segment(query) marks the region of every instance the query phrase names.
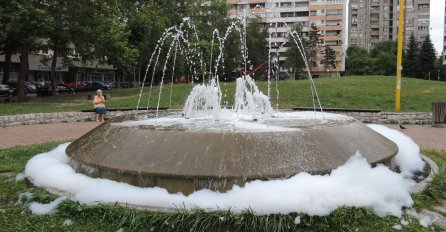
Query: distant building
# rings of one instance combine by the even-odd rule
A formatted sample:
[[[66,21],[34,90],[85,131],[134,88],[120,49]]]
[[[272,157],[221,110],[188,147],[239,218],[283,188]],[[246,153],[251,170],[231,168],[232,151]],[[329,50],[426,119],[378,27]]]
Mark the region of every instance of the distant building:
[[[331,73],[339,73],[345,71],[345,57],[344,53],[346,44],[342,43],[345,38],[346,24],[345,0],[228,0],[228,4],[232,5],[232,9],[229,12],[230,17],[239,17],[245,9],[260,19],[263,27],[267,29],[270,35],[267,39],[272,45],[271,54],[273,59],[278,59],[275,55],[278,48],[279,52],[279,64],[282,64],[286,59],[284,54],[288,48],[287,46],[279,47],[282,43],[286,42],[287,33],[287,26],[293,28],[295,24],[301,24],[303,28],[303,32],[304,36],[308,36],[311,24],[315,24],[321,32],[322,44],[318,56],[313,62],[311,70],[312,74],[316,76]],[[324,44],[329,46],[336,52],[336,67],[328,70],[320,63],[323,58]],[[281,71],[286,71],[281,65]]]
[[[106,81],[115,82],[115,70],[112,65],[100,64],[96,62],[88,62],[87,64],[83,64],[78,57],[71,57],[71,62],[69,65],[65,65],[61,62],[63,58],[59,58],[56,67],[56,82],[64,81],[66,83],[77,81],[77,80],[90,82],[97,81],[101,82]],[[40,51],[29,54],[29,63],[28,72],[26,76],[26,81],[50,80],[51,70],[51,57],[53,53],[52,51]],[[18,82],[18,74],[20,66],[20,55],[14,54],[11,59],[12,59],[11,66],[9,67],[10,71],[9,82]],[[0,83],[2,82],[5,66],[5,56],[0,54]]]
[[[400,9],[399,4],[399,0],[350,0],[349,7],[349,45],[357,45],[368,50],[377,42],[389,40],[397,40]],[[405,0],[405,30],[403,31],[406,43],[413,32],[417,42],[421,42],[429,35],[430,23],[430,0]]]

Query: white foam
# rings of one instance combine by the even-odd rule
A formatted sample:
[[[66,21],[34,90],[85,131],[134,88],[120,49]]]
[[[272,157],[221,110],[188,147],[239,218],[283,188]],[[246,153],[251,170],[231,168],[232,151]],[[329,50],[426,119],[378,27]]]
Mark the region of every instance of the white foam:
[[[249,208],[259,215],[275,213],[286,214],[291,212],[304,213],[310,215],[327,215],[337,208],[345,206],[370,208],[379,216],[393,215],[401,217],[403,207],[410,207],[413,203],[409,191],[414,182],[382,165],[378,165],[372,168],[360,154],[355,154],[343,165],[334,170],[328,175],[312,175],[305,173],[300,173],[288,179],[264,181],[257,180],[248,183],[243,187],[235,186],[227,192],[223,193],[203,189],[186,196],[180,193],[170,194],[164,189],[159,187],[143,188],[105,179],[91,178],[81,174],[77,174],[68,164],[69,159],[64,152],[69,143],[60,146],[50,152],[37,155],[27,163],[25,173],[37,186],[50,187],[74,194],[72,199],[87,204],[95,204],[99,202],[112,203],[117,202],[156,207],[184,207],[189,210],[197,207],[209,210],[214,210],[231,208],[236,213]],[[400,149],[402,164],[407,164],[410,168],[414,159],[409,155],[403,154],[406,150]],[[404,157],[410,157],[408,161]],[[397,143],[399,147],[402,143]]]
[[[420,148],[411,138],[396,130],[391,129],[385,126],[381,125],[370,124],[369,127],[374,130],[378,132],[387,138],[393,141],[397,145],[399,150],[397,154],[394,159],[395,164],[400,168],[402,174],[405,176],[411,177],[414,172],[418,171],[422,171],[426,163],[421,159],[420,155]]]
[[[56,212],[56,209],[61,202],[67,198],[64,196],[62,196],[47,204],[40,203],[36,202],[32,202],[29,207],[30,210],[33,214],[40,215],[52,214]]]
[[[16,183],[18,181],[24,180],[23,179],[25,178],[25,174],[23,173],[18,173],[15,178]]]
[[[64,226],[69,226],[73,224],[74,222],[72,220],[68,219],[66,219],[63,223]]]
[[[430,226],[431,224],[432,226],[432,221],[430,217],[426,216],[424,216],[419,219],[419,224],[424,227],[426,228]]]

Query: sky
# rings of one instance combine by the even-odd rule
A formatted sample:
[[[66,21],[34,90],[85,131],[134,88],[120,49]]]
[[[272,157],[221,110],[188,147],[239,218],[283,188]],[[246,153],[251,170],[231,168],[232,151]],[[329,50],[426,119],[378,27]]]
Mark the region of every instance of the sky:
[[[433,43],[438,55],[442,52],[443,48],[443,44],[444,22],[445,0],[431,0],[430,12],[431,16],[430,25],[431,29],[430,33],[431,39]]]

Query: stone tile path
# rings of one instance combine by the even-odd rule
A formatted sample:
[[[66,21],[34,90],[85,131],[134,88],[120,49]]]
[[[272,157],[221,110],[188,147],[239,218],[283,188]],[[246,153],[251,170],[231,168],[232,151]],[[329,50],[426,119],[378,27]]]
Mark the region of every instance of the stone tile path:
[[[420,147],[425,148],[434,148],[438,150],[446,150],[446,128],[434,127],[430,125],[403,125],[408,129],[399,129],[399,125],[387,124],[386,126],[390,128],[398,130],[402,132],[414,140]]]
[[[18,145],[26,145],[45,142],[50,141],[55,141],[74,140],[101,124],[98,122],[73,122],[71,123],[62,123],[40,124],[26,125],[7,127],[0,127],[0,148],[5,148],[12,147]]]

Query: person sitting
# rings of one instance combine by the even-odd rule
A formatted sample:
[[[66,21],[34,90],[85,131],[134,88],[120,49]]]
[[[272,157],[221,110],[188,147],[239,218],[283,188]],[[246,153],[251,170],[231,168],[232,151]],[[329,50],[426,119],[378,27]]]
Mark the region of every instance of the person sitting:
[[[105,101],[105,99],[103,95],[102,94],[102,90],[98,89],[96,92],[96,94],[93,100],[93,104],[96,116],[96,121],[99,122],[99,121],[103,122],[104,120],[104,116],[106,112]]]

